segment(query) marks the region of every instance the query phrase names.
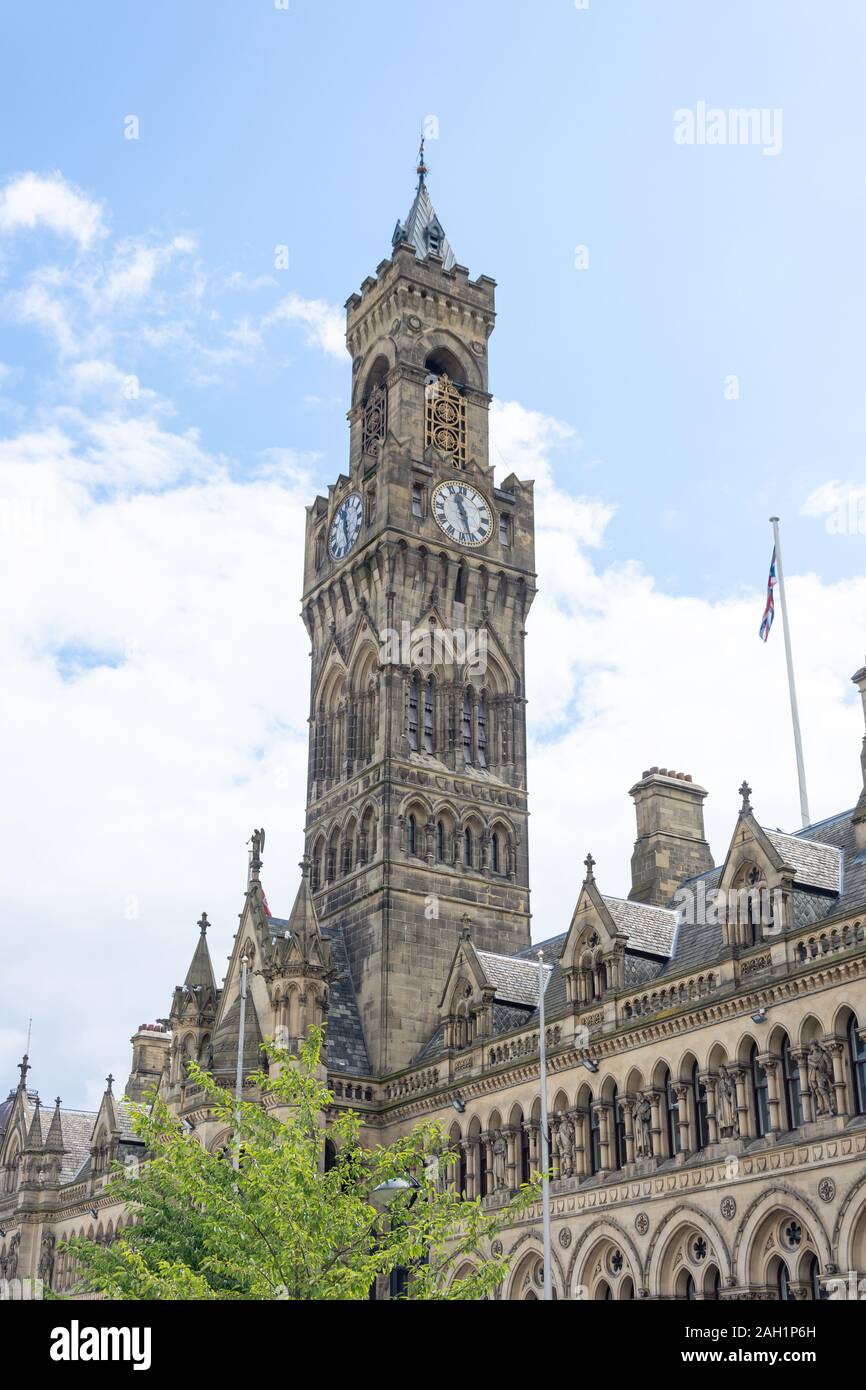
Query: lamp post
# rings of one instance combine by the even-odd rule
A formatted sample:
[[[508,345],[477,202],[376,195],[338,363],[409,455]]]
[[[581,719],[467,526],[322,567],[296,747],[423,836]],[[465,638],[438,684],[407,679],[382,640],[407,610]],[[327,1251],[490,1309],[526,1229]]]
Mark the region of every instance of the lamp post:
[[[236,1079],[236,1120],[233,1165],[236,1172],[239,1168],[240,1154],[240,1107],[242,1099],[243,1087],[244,1040],[247,990],[247,977],[249,958],[244,954],[241,961],[240,1003]]]
[[[552,1301],[551,1256],[550,1200],[549,1181],[550,1155],[547,1097],[545,1018],[544,998],[545,990],[545,976],[544,953],[540,949],[538,953],[539,969],[538,977],[539,1005],[540,1086],[540,1116],[542,1171],[543,1277],[543,1300]]]

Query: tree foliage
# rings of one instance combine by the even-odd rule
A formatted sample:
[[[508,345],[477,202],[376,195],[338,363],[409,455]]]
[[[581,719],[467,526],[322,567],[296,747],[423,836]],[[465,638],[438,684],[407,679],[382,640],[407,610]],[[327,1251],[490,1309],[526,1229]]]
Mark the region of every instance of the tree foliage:
[[[447,1176],[456,1161],[439,1126],[425,1123],[389,1145],[362,1146],[360,1117],[352,1111],[332,1109],[328,1131],[322,1129],[322,1115],[334,1098],[319,1077],[322,1031],[312,1030],[297,1059],[271,1043],[266,1048],[271,1070],[248,1078],[262,1099],[239,1103],[193,1062],[189,1078],[203,1090],[212,1118],[234,1134],[230,1151],[208,1152],[156,1096],[134,1110],[134,1126],[149,1155],[134,1173],[118,1166],[109,1191],[125,1206],[131,1223],[108,1248],[78,1238],[67,1243],[77,1260],[81,1287],[119,1300],[346,1300],[367,1299],[376,1277],[409,1270],[402,1296],[412,1300],[479,1299],[491,1294],[507,1273],[507,1260],[493,1253],[495,1235],[518,1217],[537,1196],[537,1186],[526,1186],[497,1211],[485,1211],[480,1201],[461,1200]],[[384,1183],[396,1184],[398,1194],[384,1212],[373,1195]],[[325,1132],[337,1146],[336,1164],[324,1173],[322,1159]]]

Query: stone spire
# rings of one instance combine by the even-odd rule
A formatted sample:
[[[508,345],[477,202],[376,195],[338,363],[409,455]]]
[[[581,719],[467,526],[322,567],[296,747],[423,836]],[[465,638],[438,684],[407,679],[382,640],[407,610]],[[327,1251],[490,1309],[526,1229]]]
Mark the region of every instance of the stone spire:
[[[456,258],[433,206],[426,184],[427,168],[424,156],[424,140],[422,139],[417,170],[418,182],[415,198],[405,221],[397,223],[392,239],[392,249],[403,243],[411,244],[420,260],[431,254],[441,258],[444,270],[450,270],[456,263]]]
[[[33,1114],[27,1135],[24,1152],[29,1153],[42,1152],[43,1142],[40,1110],[41,1102],[37,1096],[34,1106]]]
[[[58,1096],[55,1100],[55,1107],[44,1146],[45,1153],[62,1154],[65,1150],[62,1128],[61,1111],[61,1101]]]
[[[198,924],[200,934],[184,983],[184,989],[192,993],[199,993],[204,996],[210,991],[216,995],[216,983],[206,937],[209,924],[206,912],[203,912]]]

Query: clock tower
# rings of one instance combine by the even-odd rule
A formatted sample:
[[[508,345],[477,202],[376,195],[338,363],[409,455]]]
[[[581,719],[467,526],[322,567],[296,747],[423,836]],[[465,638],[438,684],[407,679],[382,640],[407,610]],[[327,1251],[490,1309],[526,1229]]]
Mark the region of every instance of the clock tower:
[[[494,326],[494,281],[459,266],[429,197],[422,147],[416,195],[407,219],[395,227],[391,255],[347,302],[347,346],[353,362],[348,467],[307,511],[303,612],[312,647],[309,772],[305,839],[312,892],[320,924],[341,933],[355,987],[373,1075],[394,1074],[418,1056],[436,1026],[442,985],[463,931],[482,949],[511,954],[530,945],[525,712],[524,626],[535,591],[533,485],[510,475],[497,487],[489,460],[488,342]]]

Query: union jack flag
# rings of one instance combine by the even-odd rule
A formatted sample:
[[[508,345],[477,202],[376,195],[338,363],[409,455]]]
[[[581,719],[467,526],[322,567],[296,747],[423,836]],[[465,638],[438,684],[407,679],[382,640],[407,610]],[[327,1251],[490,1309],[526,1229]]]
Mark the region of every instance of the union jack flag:
[[[759,636],[765,643],[768,639],[775,615],[774,596],[774,589],[777,583],[776,560],[776,550],[774,546],[768,580],[766,604],[759,632]]]

